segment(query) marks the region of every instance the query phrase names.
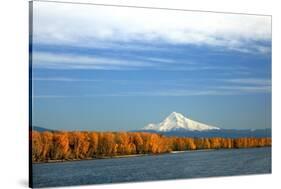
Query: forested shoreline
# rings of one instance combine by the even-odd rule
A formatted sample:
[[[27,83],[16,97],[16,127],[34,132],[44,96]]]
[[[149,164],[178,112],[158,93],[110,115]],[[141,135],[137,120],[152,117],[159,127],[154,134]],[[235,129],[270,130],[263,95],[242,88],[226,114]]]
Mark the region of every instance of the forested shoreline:
[[[101,132],[59,131],[51,132],[47,131],[43,132],[32,131],[30,137],[32,145],[32,162],[40,162],[76,160],[90,159],[131,155],[154,154],[169,153],[173,151],[198,150],[203,149],[220,149],[243,148],[264,147],[271,146],[271,138],[222,138],[218,137],[206,138],[170,137],[154,133],[138,132]]]

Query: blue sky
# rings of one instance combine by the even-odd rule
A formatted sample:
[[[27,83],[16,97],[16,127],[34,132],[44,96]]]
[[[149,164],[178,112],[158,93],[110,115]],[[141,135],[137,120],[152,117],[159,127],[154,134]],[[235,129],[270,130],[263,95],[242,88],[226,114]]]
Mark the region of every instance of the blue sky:
[[[173,111],[179,112],[192,119],[223,128],[230,129],[267,128],[271,127],[271,17],[265,16],[209,13],[196,12],[112,7],[34,2],[33,23],[32,79],[33,85],[32,97],[33,101],[33,125],[54,129],[79,130],[130,130],[139,129],[152,122],[160,122]]]

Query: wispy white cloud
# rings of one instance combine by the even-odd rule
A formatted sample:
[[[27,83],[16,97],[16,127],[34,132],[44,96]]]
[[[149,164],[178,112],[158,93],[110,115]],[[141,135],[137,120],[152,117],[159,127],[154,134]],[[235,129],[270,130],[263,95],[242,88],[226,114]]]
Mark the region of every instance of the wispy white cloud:
[[[221,92],[214,90],[195,90],[173,89],[169,89],[167,90],[150,91],[144,92],[130,92],[118,94],[113,94],[116,96],[120,95],[129,96],[196,96],[213,95],[226,95],[231,94],[226,92]]]
[[[139,96],[178,96],[176,97],[185,96],[214,96],[237,95],[260,94],[272,93],[271,92],[271,86],[238,86],[240,85],[232,86],[227,86],[219,85],[217,86],[203,87],[200,89],[176,89],[178,88],[167,89],[163,90],[163,89],[148,90],[142,91],[132,91],[116,92],[96,94],[85,94],[77,96],[73,95],[72,96],[58,95],[33,95],[33,98],[83,98],[106,97],[116,97]]]
[[[91,82],[98,82],[103,80],[93,79],[85,79],[81,78],[65,77],[33,77],[32,80],[35,81],[55,81],[70,82],[80,81]]]
[[[217,89],[227,90],[239,93],[266,93],[271,92],[271,86],[218,86]]]
[[[104,56],[88,55],[81,54],[61,53],[51,52],[37,51],[32,52],[33,67],[36,68],[63,69],[82,69],[105,70],[129,70],[152,69],[158,70],[181,71],[218,70],[223,71],[227,70],[236,71],[247,70],[248,68],[241,66],[236,66],[230,67],[214,65],[206,65],[203,63],[198,63],[182,60],[176,60],[154,57],[146,57],[134,59],[135,58],[121,57]]]
[[[55,69],[93,69],[106,70],[135,69],[139,67],[149,67],[156,66],[150,62],[131,60],[122,59],[106,57],[94,56],[83,55],[71,54],[63,54],[47,52],[34,52],[32,55],[33,62],[33,66],[36,67],[50,68],[50,69],[54,68]]]
[[[143,60],[155,62],[164,63],[171,64],[169,63],[174,63],[177,61],[170,59],[166,58],[152,57],[142,57]],[[187,63],[190,64],[190,62]]]
[[[217,95],[241,95],[250,94],[267,93],[271,93],[271,86],[267,85],[267,86],[252,85],[246,86],[234,85],[236,86],[231,86],[215,85],[217,86],[202,87],[199,89],[200,87],[196,89],[184,89],[186,88],[180,89],[171,89],[154,91],[140,92],[132,92],[126,93],[127,95],[134,96],[196,96]]]
[[[271,90],[271,80],[267,78],[223,78],[219,79],[209,78],[196,78],[198,79],[191,78],[172,80],[174,79],[164,79],[155,81],[151,80],[140,80],[136,79],[132,80],[126,79],[90,79],[78,77],[33,77],[32,80],[35,81],[45,81],[47,82],[51,81],[58,82],[56,81],[67,82],[86,82],[113,83],[124,85],[132,85],[145,86],[149,84],[151,86],[155,86],[155,88],[162,86],[176,89],[196,88],[200,87],[201,85],[205,86],[207,82],[208,84],[207,89],[212,91],[215,90],[227,89],[227,90],[250,91],[262,91],[266,92]]]
[[[253,78],[236,78],[234,79],[225,79],[222,81],[226,82],[238,84],[247,84],[258,85],[262,85],[266,86],[271,85],[271,80],[269,79]]]
[[[79,98],[79,96],[75,96],[63,95],[32,95],[33,100],[34,99],[39,98],[37,99],[44,98],[42,99],[47,98]]]
[[[112,83],[120,85],[122,85],[136,83],[141,84],[139,83],[148,84],[143,81],[135,81],[123,79],[88,79],[81,77],[54,77],[50,76],[48,77],[34,77],[33,76],[32,81],[45,82],[81,82],[86,82],[105,83]]]
[[[31,97],[36,98],[84,98],[105,97],[119,97],[140,96],[167,96],[173,97],[173,96],[177,97],[192,96],[218,96],[239,95],[244,95],[261,93],[263,94],[272,92],[270,88],[250,87],[219,87],[216,89],[212,89],[214,90],[209,89],[205,90],[204,89],[200,90],[174,90],[158,91],[136,92],[126,92],[112,93],[98,94],[94,94],[74,96],[70,96],[50,95],[34,95]]]
[[[250,52],[267,53],[271,50],[270,46],[262,44],[255,44],[259,41],[265,42],[271,42],[271,17],[267,16],[228,14],[187,11],[173,11],[149,9],[139,9],[123,7],[112,7],[81,5],[34,2],[34,19],[33,23],[34,29],[33,34],[35,43],[65,44],[72,45],[96,46],[96,44],[111,44],[117,42],[136,42],[161,42],[171,44],[182,44],[205,45],[221,47],[231,50],[246,52]]]

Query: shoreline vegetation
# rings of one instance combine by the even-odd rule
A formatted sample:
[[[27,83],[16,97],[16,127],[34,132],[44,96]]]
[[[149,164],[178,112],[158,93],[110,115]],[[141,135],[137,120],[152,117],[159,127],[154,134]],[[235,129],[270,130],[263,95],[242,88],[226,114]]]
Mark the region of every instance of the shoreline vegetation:
[[[171,153],[182,153],[188,151],[195,151],[223,149],[253,148],[260,147],[271,147],[271,138],[223,138],[219,137],[203,138],[178,137],[166,136],[160,134],[143,132],[103,132],[57,131],[51,132],[47,131],[43,132],[32,131],[30,137],[32,145],[32,163],[46,163],[72,161],[118,158],[135,157]]]
[[[81,159],[67,159],[53,160],[49,160],[38,162],[32,162],[37,164],[46,163],[52,163],[65,162],[80,161],[95,160],[112,159],[126,158],[135,157],[141,157],[145,156],[156,155],[156,154],[135,154],[131,155],[123,155],[107,156],[98,156],[89,158]],[[157,155],[161,155],[159,154],[157,154]],[[163,152],[162,154],[164,154]]]

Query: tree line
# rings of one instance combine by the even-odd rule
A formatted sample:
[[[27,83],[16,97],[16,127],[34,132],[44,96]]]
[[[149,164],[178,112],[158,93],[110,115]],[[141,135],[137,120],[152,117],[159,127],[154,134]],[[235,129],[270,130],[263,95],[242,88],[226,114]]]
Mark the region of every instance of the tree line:
[[[77,131],[65,132],[61,131],[51,132],[46,131],[42,132],[32,131],[30,137],[32,144],[32,162],[46,162],[52,160],[63,160],[86,159],[126,155],[143,154],[151,154],[168,153],[172,151],[197,150],[200,149],[219,149],[242,148],[262,147],[271,146],[271,138],[223,138],[219,137],[205,138],[169,137],[154,133],[138,132],[83,132]]]

